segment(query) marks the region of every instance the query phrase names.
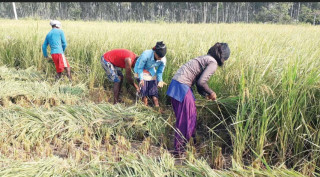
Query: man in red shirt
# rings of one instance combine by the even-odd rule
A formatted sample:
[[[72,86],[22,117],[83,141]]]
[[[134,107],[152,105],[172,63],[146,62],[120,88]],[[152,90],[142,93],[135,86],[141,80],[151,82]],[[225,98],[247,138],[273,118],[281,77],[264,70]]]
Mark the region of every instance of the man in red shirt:
[[[119,98],[119,94],[120,92],[123,79],[122,68],[125,68],[126,77],[127,81],[135,87],[138,92],[140,90],[138,86],[134,81],[131,74],[131,70],[134,66],[135,62],[138,57],[135,53],[129,50],[125,49],[115,49],[105,53],[101,58],[101,64],[105,71],[109,80],[113,82],[114,82],[113,93],[114,91],[114,104],[118,103]]]

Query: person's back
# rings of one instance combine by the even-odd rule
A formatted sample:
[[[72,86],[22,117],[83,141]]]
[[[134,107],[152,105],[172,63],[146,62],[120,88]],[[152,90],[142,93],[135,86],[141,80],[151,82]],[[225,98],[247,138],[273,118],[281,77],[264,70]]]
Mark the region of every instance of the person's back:
[[[135,53],[129,50],[125,49],[113,49],[113,50],[106,52],[103,56],[105,60],[113,64],[114,66],[122,68],[125,68],[125,60],[126,58],[130,58],[133,64],[137,56]]]
[[[136,88],[138,92],[139,88],[132,77],[132,69],[134,65],[137,58],[137,55],[133,52],[127,49],[114,49],[104,53],[101,57],[100,62],[102,67],[105,71],[106,74],[109,81],[114,82],[113,90],[114,96],[114,104],[115,104],[119,101],[119,97],[121,89],[121,87],[123,79],[122,69],[125,69],[126,77],[127,81]]]
[[[154,60],[153,51],[154,50],[149,49],[151,50],[147,50],[143,51],[143,52],[138,59],[137,58],[136,64],[134,68],[134,72],[137,73],[138,73],[139,67],[139,65],[143,58],[145,60],[144,63],[146,64],[144,64],[142,69],[150,69],[150,67],[152,64],[152,60]]]
[[[63,54],[65,49],[67,45],[67,43],[64,36],[63,31],[60,29],[54,28],[47,34],[46,39],[47,43],[50,45],[51,53],[52,54],[60,53]],[[44,46],[45,48],[48,46]],[[43,51],[45,51],[44,49]]]
[[[50,54],[55,65],[57,74],[56,79],[57,79],[61,78],[61,74],[66,68],[67,72],[67,76],[71,82],[72,76],[71,78],[71,73],[70,66],[64,54],[67,44],[64,34],[64,32],[60,29],[61,27],[61,22],[60,22],[56,20],[50,20],[50,25],[52,28],[48,34],[47,34],[44,42],[42,46],[42,48],[43,54],[45,58],[48,58],[47,50],[47,46],[49,45],[51,50]]]
[[[216,61],[212,56],[208,55],[204,55],[196,58],[192,59],[188,62],[181,66],[173,77],[172,79],[173,79],[189,86],[190,87],[195,83],[200,74],[202,74],[202,73],[207,66],[211,67],[210,69],[211,71],[215,71],[216,70],[218,65]]]

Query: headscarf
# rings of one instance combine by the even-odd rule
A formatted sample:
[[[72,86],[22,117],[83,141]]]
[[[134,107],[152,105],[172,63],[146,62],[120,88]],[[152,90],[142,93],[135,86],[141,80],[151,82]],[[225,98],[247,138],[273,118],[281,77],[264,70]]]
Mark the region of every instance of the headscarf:
[[[161,58],[163,58],[166,54],[167,50],[166,52],[166,45],[162,42],[164,41],[160,41],[156,43],[155,47],[153,47],[153,49],[157,55]]]
[[[52,26],[56,25],[54,26],[61,28],[61,26],[62,26],[60,21],[56,20],[50,20],[50,25]]]
[[[222,66],[223,64],[221,60],[223,59],[226,60],[229,58],[230,54],[230,49],[227,43],[220,43],[218,42],[208,50],[208,55],[210,55],[217,61],[219,66]]]

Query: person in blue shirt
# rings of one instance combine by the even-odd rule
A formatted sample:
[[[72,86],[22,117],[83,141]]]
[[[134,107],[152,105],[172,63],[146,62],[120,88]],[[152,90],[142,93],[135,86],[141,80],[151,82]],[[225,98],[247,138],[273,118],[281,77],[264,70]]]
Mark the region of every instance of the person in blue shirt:
[[[42,48],[43,54],[46,59],[48,59],[47,48],[48,45],[50,45],[51,51],[51,56],[53,61],[55,65],[57,74],[56,79],[60,79],[61,78],[61,74],[65,68],[67,72],[67,76],[71,82],[71,80],[72,80],[70,68],[70,66],[64,54],[65,50],[67,46],[67,42],[65,38],[64,32],[61,29],[61,22],[60,22],[56,20],[52,20],[51,19],[50,24],[52,27],[51,31],[47,34],[44,42],[42,46]]]
[[[142,96],[142,100],[146,106],[148,105],[148,101],[147,97],[152,97],[155,107],[159,107],[158,96],[158,87],[162,87],[167,84],[163,81],[163,80],[162,76],[166,65],[166,57],[165,57],[167,50],[166,51],[166,46],[162,41],[156,43],[155,47],[154,47],[150,50],[145,50],[140,56],[137,60],[134,69],[135,76],[139,84],[140,88],[140,95]]]

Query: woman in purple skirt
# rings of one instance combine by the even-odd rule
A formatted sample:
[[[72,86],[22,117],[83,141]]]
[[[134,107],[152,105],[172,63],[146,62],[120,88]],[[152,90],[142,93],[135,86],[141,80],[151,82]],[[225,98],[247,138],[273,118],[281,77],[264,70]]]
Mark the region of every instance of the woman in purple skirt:
[[[175,149],[174,153],[178,155],[182,154],[185,150],[186,143],[190,140],[190,138],[195,136],[195,131],[197,114],[195,102],[195,98],[192,91],[191,86],[196,84],[197,90],[199,94],[212,100],[216,100],[216,93],[210,89],[207,83],[210,78],[214,73],[218,67],[223,65],[224,61],[228,59],[230,55],[230,50],[227,43],[217,43],[211,47],[206,55],[200,56],[191,60],[179,68],[172,80],[167,91],[167,95],[171,97],[171,101],[173,109],[175,113],[176,119],[176,127],[177,131],[175,135],[174,145]]]

